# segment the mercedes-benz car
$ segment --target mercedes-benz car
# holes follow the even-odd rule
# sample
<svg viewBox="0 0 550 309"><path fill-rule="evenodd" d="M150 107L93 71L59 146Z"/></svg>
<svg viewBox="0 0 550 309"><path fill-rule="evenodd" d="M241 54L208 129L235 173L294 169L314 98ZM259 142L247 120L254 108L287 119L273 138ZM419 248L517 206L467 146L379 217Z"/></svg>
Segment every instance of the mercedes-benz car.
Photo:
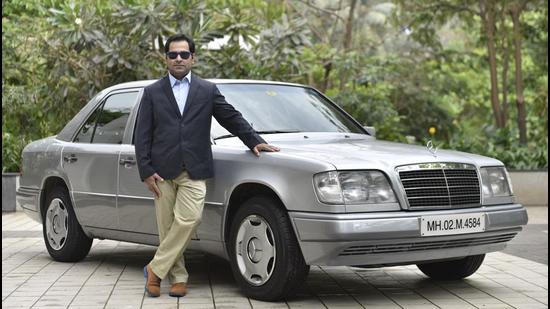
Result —
<svg viewBox="0 0 550 309"><path fill-rule="evenodd" d="M369 267L415 264L430 278L458 280L473 274L481 265L487 252L502 250L528 221L526 209L516 202L505 166L499 160L469 153L377 140L372 127L364 127L324 95L311 87L289 83L243 80L212 80L226 98L267 142L281 148L280 152L264 153L258 158L236 137L212 120L211 141L216 176L207 181L207 194L201 223L189 248L228 259L236 281L247 296L262 300L275 300L290 296L305 279L311 265L343 265ZM53 260L73 262L86 258L94 238L158 245L159 240L152 194L139 179L133 142L135 123L143 88L155 81L139 81L116 85L100 92L56 135L32 142L23 149L22 172L17 197L18 203L29 216L42 223L45 245Z"/></svg>

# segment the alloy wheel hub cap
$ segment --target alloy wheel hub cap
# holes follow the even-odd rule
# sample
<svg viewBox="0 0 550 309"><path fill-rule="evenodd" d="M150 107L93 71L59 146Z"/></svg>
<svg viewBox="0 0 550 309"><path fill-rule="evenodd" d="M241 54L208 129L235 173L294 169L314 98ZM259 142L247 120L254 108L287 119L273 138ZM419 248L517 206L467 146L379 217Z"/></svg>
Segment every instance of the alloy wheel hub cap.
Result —
<svg viewBox="0 0 550 309"><path fill-rule="evenodd" d="M241 221L235 242L235 251L237 264L242 277L250 284L256 286L260 286L266 283L270 278L274 270L276 258L276 249L274 239L274 235L270 226L264 218L258 215L250 215Z"/></svg>
<svg viewBox="0 0 550 309"><path fill-rule="evenodd" d="M55 197L51 202L47 209L46 213L45 222L45 236L51 248L55 250L59 250L63 248L67 239L68 233L68 212L66 207L61 199Z"/></svg>

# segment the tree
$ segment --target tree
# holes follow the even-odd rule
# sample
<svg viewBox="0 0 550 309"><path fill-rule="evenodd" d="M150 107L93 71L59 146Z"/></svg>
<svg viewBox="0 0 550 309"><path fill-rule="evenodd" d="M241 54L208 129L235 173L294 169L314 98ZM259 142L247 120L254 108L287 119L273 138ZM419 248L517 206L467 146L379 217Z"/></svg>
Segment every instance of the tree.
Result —
<svg viewBox="0 0 550 309"><path fill-rule="evenodd" d="M409 21L412 26L420 29L421 34L416 36L422 43L423 35L432 37L436 34L430 26L434 20L436 25L441 26L451 18L460 18L467 26L475 22L477 17L481 23L481 29L483 29L484 39L486 45L490 75L491 95L491 103L494 117L497 128L505 128L508 119L507 81L509 50L509 34L506 26L507 22L506 17L510 15L513 26L512 38L514 49L516 106L517 110L517 123L519 134L519 141L521 145L527 145L527 135L526 118L527 112L524 95L524 84L522 70L522 42L523 38L521 16L529 7L528 3L533 3L535 7L545 4L540 1L519 0L507 1L498 1L494 0L478 1L469 0L457 1L428 1L421 4L404 1L399 1L401 18ZM502 69L502 105L499 97L498 68L498 57L501 53ZM502 50L497 50L496 43L499 36L502 42L501 46ZM427 12L432 12L432 16L428 17ZM431 32L421 31L429 28ZM496 25L500 23L500 30Z"/></svg>
<svg viewBox="0 0 550 309"><path fill-rule="evenodd" d="M349 13L346 21L344 41L343 42L343 48L344 54L347 54L350 50L352 46L353 28L354 20L354 16L358 0L350 0L350 4ZM348 79L346 73L342 72L340 75L340 87L339 85L340 90L343 90Z"/></svg>
<svg viewBox="0 0 550 309"><path fill-rule="evenodd" d="M499 98L497 63L497 51L495 47L496 25L498 16L499 2L495 0L479 1L470 0L456 1L444 1L436 0L424 1L421 3L402 0L398 0L399 10L399 21L403 20L407 21L406 27L411 28L413 32L412 37L424 44L433 44L436 34L434 27L441 27L453 18L461 19L465 23L469 25L475 23L475 17L479 18L480 22L480 27L485 36L490 76L490 86L491 104L496 126L503 129L505 122Z"/></svg>
<svg viewBox="0 0 550 309"><path fill-rule="evenodd" d="M524 89L522 73L522 53L521 49L522 43L522 38L520 16L525 9L527 4L530 1L513 1L509 6L509 12L513 22L514 59L515 61L515 78L516 100L516 104L518 112L518 119L517 117L520 140L520 144L527 145L526 111L524 96Z"/></svg>

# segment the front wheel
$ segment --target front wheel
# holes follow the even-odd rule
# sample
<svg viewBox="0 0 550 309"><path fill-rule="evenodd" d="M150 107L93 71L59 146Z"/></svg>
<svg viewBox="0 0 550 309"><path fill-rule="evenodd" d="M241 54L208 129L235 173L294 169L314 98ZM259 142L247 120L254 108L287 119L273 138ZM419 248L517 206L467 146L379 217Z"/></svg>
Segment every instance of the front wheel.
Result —
<svg viewBox="0 0 550 309"><path fill-rule="evenodd" d="M91 247L93 239L86 236L79 223L74 212L69 195L66 189L61 187L57 187L48 192L46 199L47 207L43 216L43 235L47 249L51 257L56 260L62 262L76 262L82 260L88 253Z"/></svg>
<svg viewBox="0 0 550 309"><path fill-rule="evenodd" d="M464 258L457 260L418 264L417 267L425 274L431 278L441 280L457 280L465 278L476 272L484 260L485 254L481 254L483 255L468 256Z"/></svg>
<svg viewBox="0 0 550 309"><path fill-rule="evenodd" d="M304 281L309 271L309 266L305 264L302 254L286 212L272 199L265 197L255 197L246 201L237 212L231 224L228 246L232 271L236 281L246 295L255 299L267 301L275 301L291 296Z"/></svg>

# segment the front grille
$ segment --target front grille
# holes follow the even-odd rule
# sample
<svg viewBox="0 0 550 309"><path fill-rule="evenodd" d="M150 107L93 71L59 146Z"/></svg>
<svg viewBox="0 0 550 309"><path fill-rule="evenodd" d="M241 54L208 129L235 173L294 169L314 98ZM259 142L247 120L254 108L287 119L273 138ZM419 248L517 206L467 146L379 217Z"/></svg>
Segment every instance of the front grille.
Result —
<svg viewBox="0 0 550 309"><path fill-rule="evenodd" d="M514 238L517 233L510 233L499 235L455 240L437 241L411 242L386 244L359 246L352 246L342 251L338 256L347 256L371 254L392 253L429 250L465 247L501 243L509 241Z"/></svg>
<svg viewBox="0 0 550 309"><path fill-rule="evenodd" d="M417 169L409 170L405 168L398 169L400 179L406 194L410 210L418 209L453 208L478 207L481 205L481 195L479 181L477 173L474 167L465 165L439 164L440 168L434 169Z"/></svg>

